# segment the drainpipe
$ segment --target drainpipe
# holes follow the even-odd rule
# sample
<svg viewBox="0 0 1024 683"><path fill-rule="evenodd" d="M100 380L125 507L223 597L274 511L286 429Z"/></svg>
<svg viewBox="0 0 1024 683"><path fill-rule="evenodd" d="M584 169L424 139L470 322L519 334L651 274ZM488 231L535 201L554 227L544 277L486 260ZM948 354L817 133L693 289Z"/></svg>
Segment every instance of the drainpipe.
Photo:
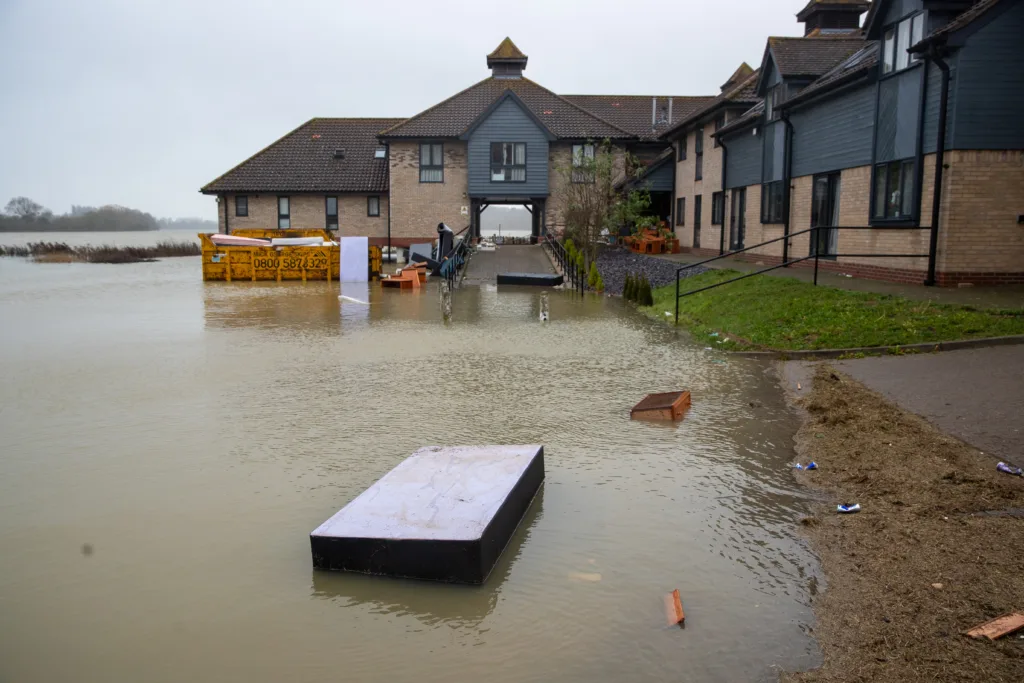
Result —
<svg viewBox="0 0 1024 683"><path fill-rule="evenodd" d="M725 239L726 220L725 218L726 212L725 208L727 203L726 199L727 165L728 150L723 138L717 137L718 143L722 150L721 194L723 203L721 215L722 221L720 225L720 255L725 253L724 245ZM714 207L712 203L712 212L714 211Z"/></svg>
<svg viewBox="0 0 1024 683"><path fill-rule="evenodd" d="M388 209L387 240L388 255L391 255L391 217L392 213L391 206L392 187L390 183L390 147L389 142L385 142L386 158L388 166L388 203L387 201ZM397 255L394 262L397 262Z"/></svg>
<svg viewBox="0 0 1024 683"><path fill-rule="evenodd" d="M946 139L946 134L950 69L935 46L930 46L928 59L942 71L935 168L928 265L927 277L924 283L927 286L936 286L936 273L937 248L944 164L944 151Z"/></svg>
<svg viewBox="0 0 1024 683"><path fill-rule="evenodd" d="M786 129L784 148L784 179L784 201L783 205L784 219L784 236L788 238L783 240L783 265L788 267L789 245L788 235L790 234L791 192L791 168L792 142L794 135L793 127L787 111L781 111L781 117Z"/></svg>
<svg viewBox="0 0 1024 683"><path fill-rule="evenodd" d="M229 223L229 216L227 194L219 196L224 206L224 234L230 234Z"/></svg>

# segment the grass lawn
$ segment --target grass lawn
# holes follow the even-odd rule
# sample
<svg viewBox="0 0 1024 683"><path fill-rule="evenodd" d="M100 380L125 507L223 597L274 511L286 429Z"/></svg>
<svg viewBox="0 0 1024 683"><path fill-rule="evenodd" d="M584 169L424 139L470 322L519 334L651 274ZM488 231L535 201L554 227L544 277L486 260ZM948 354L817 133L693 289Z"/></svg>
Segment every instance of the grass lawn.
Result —
<svg viewBox="0 0 1024 683"><path fill-rule="evenodd" d="M847 291L780 277L758 276L680 299L680 325L688 328L700 342L725 350L756 349L803 350L901 345L1007 335L1024 334L1024 309L988 310L916 301L888 295ZM640 309L651 316L672 324L675 307L675 288L673 284L654 290L654 306ZM733 270L716 270L683 280L683 292L739 276Z"/></svg>

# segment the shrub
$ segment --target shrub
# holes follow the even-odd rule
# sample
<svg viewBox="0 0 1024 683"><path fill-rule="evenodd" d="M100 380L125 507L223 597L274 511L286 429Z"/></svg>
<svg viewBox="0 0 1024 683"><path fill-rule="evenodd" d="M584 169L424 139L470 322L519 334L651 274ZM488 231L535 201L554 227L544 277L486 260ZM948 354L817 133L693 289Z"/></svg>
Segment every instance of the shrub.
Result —
<svg viewBox="0 0 1024 683"><path fill-rule="evenodd" d="M578 269L582 272L585 267L584 255L581 250L576 253L576 262Z"/></svg>
<svg viewBox="0 0 1024 683"><path fill-rule="evenodd" d="M624 283L623 294L623 298L628 301L632 301L633 289L633 279L631 274L627 273Z"/></svg>
<svg viewBox="0 0 1024 683"><path fill-rule="evenodd" d="M603 279L598 272L595 289L599 292L603 292L605 288L604 286Z"/></svg>
<svg viewBox="0 0 1024 683"><path fill-rule="evenodd" d="M588 276L588 286L593 289L597 289L597 284L600 278L600 275L597 268L596 263L592 261L590 269Z"/></svg>
<svg viewBox="0 0 1024 683"><path fill-rule="evenodd" d="M649 281L647 277L643 275L641 286L641 290L638 302L640 305L647 306L652 306L654 303L652 289Z"/></svg>

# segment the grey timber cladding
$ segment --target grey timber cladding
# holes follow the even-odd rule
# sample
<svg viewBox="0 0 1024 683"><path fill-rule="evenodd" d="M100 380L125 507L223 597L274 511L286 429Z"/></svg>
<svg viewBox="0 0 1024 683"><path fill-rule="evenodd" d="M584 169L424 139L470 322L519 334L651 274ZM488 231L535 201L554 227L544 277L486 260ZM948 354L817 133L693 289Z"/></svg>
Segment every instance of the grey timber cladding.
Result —
<svg viewBox="0 0 1024 683"><path fill-rule="evenodd" d="M468 144L468 182L469 194L476 197L543 196L548 195L548 140L546 135L513 99L506 99L472 132ZM491 142L522 142L527 144L526 163L526 182L491 182L490 147Z"/></svg>
<svg viewBox="0 0 1024 683"><path fill-rule="evenodd" d="M958 149L1024 149L1024 16L1024 3L1018 1L1014 6L969 38L966 45L959 52L955 100L955 127L951 147Z"/></svg>
<svg viewBox="0 0 1024 683"><path fill-rule="evenodd" d="M651 191L665 191L669 192L673 191L674 181L673 168L674 160L670 160L669 163L662 164L661 166L649 174L644 180L644 186Z"/></svg>
<svg viewBox="0 0 1024 683"><path fill-rule="evenodd" d="M730 136L725 140L726 150L726 189L761 184L762 136L753 134L753 129L747 128L734 136Z"/></svg>
<svg viewBox="0 0 1024 683"><path fill-rule="evenodd" d="M875 162L881 162L909 158L916 154L918 135L918 125L920 118L920 98L923 64L900 72L879 82L878 99L876 148Z"/></svg>
<svg viewBox="0 0 1024 683"><path fill-rule="evenodd" d="M876 89L872 83L837 96L817 101L811 105L794 110L791 116L794 137L792 147L792 175L795 177L867 165L872 161L871 145L875 111Z"/></svg>

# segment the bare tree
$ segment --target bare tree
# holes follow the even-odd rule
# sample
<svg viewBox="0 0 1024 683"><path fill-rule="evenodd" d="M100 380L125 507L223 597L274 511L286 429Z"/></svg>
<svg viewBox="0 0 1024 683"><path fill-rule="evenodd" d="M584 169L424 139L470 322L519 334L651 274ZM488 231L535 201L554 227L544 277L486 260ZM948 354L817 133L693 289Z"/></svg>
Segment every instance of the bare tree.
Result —
<svg viewBox="0 0 1024 683"><path fill-rule="evenodd" d="M7 215L29 221L33 221L42 219L47 220L52 216L52 212L30 198L21 196L13 198L7 203L4 212Z"/></svg>

